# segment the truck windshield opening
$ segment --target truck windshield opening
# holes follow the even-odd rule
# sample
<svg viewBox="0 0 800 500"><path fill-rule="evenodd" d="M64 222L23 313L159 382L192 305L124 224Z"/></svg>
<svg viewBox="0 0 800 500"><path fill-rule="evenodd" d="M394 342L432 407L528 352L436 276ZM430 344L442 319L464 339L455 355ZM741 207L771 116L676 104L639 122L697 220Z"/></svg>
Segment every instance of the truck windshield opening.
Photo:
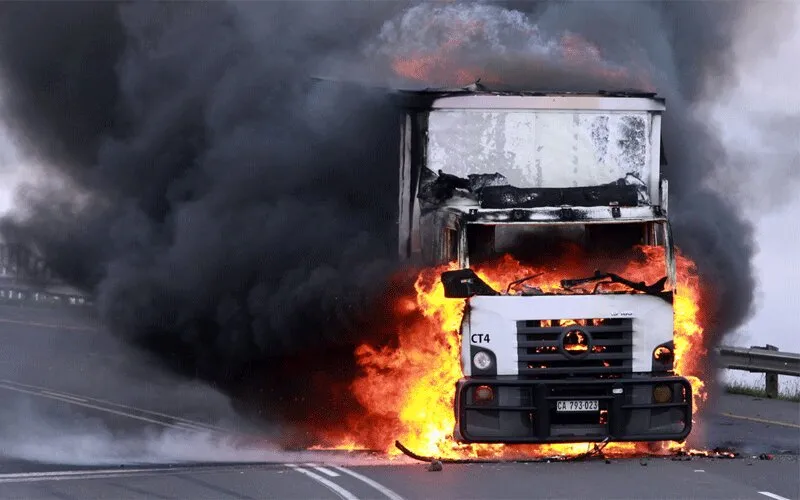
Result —
<svg viewBox="0 0 800 500"><path fill-rule="evenodd" d="M467 231L468 251L471 265L487 262L507 254L526 264L536 265L571 252L578 250L590 257L612 256L619 258L626 252L638 245L649 244L647 224L588 224L584 225L572 224L551 225L533 224L506 224L504 225L470 225Z"/></svg>
<svg viewBox="0 0 800 500"><path fill-rule="evenodd" d="M612 224L524 224L470 225L467 229L467 248L470 268L478 270L495 266L497 262L510 259L519 264L520 275L508 276L508 283L502 283L501 293L524 294L643 293L667 297L668 260L672 254L667 248L666 225L660 222ZM547 283L546 291L536 284ZM526 275L522 269L530 271Z"/></svg>

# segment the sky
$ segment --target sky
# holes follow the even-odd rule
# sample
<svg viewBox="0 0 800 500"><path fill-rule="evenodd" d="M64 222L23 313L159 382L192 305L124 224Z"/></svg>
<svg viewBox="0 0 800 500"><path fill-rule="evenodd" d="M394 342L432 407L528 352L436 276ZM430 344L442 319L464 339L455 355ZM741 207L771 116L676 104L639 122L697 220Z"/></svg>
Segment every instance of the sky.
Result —
<svg viewBox="0 0 800 500"><path fill-rule="evenodd" d="M751 320L742 327L735 338L737 345L762 345L769 343L785 351L800 352L800 337L794 327L800 319L800 263L797 259L800 246L800 198L782 209L761 218L757 230L757 239L761 248L755 258L755 266L758 272L759 282L755 306L756 310Z"/></svg>
<svg viewBox="0 0 800 500"><path fill-rule="evenodd" d="M733 196L737 203L746 208L749 218L756 226L756 242L759 248L754 260L758 283L752 318L726 339L726 345L749 346L771 344L786 352L800 352L800 338L794 326L800 319L800 261L797 257L800 246L800 112L800 94L796 88L800 77L800 66L796 64L800 48L800 6L795 5L793 14L787 2L764 3L746 19L737 45L732 48L737 61L738 83L722 93L699 112L708 114L717 124L720 136L730 156L739 157L739 161L726 167L740 169L737 175L726 177L722 171L716 186ZM794 14L794 29L774 34L772 16ZM765 375L729 370L724 378L748 383L763 381ZM779 377L781 390L800 391L800 381L794 377ZM792 124L789 134L771 139L772 123ZM789 9L780 12L773 7L777 4ZM727 183L726 179L738 179L738 183Z"/></svg>
<svg viewBox="0 0 800 500"><path fill-rule="evenodd" d="M800 318L800 262L797 257L800 246L800 196L793 202L776 211L759 218L756 235L759 248L754 264L759 283L752 318L736 332L728 336L724 344L744 347L773 345L786 352L800 353L800 338L796 326ZM764 382L764 374L726 370L724 380L749 385L758 385ZM800 382L797 377L779 376L779 385L782 392L800 392Z"/></svg>
<svg viewBox="0 0 800 500"><path fill-rule="evenodd" d="M795 85L800 79L800 67L795 63L800 50L800 6L794 9L794 30L769 37L772 25L764 12L756 12L746 20L742 31L746 34L732 50L737 59L738 83L727 89L699 111L714 121L731 160L724 168L739 169L738 175L726 176L726 170L721 171L715 187L727 193L744 209L756 228L757 253L754 262L759 282L753 317L730 339L741 345L772 343L785 351L800 352L800 336L790 331L791 325L800 319L800 262L797 258L800 241L800 175L800 96ZM772 123L797 124L784 136L772 137Z"/></svg>

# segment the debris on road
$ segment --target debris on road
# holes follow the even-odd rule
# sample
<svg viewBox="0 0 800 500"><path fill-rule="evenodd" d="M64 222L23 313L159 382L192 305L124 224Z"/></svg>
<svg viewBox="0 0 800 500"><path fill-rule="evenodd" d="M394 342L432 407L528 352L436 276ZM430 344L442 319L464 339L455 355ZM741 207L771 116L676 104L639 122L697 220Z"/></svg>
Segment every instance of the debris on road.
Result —
<svg viewBox="0 0 800 500"><path fill-rule="evenodd" d="M606 464L611 464L611 459L604 453L604 449L608 443L608 438L602 442L596 443L587 451L578 455L566 456L558 455L554 456L530 458L509 458L505 459L491 458L467 458L463 459L434 457L420 455L412 451L400 442L395 440L395 447L408 457L423 462L431 463L436 461L442 464L465 464L514 463L540 463L563 462L573 462L594 459L604 460ZM669 454L636 455L627 458L640 458L640 466L647 466L651 458L669 459L673 461L691 461L696 458L719 459L730 459L743 458L740 453L728 448L717 447L712 450L682 450ZM753 455L752 459L773 460L773 455L764 453L757 457Z"/></svg>
<svg viewBox="0 0 800 500"><path fill-rule="evenodd" d="M433 460L429 465L427 469L430 472L437 472L442 471L443 467L442 462L438 460Z"/></svg>

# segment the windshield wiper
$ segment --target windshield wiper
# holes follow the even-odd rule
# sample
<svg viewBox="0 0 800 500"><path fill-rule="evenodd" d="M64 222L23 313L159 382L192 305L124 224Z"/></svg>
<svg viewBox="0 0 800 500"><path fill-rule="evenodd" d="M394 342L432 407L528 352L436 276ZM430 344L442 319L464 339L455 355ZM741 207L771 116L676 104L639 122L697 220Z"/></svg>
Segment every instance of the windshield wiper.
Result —
<svg viewBox="0 0 800 500"><path fill-rule="evenodd" d="M666 276L649 286L644 282L634 282L616 274L612 273L603 272L596 270L593 276L582 278L561 280L560 284L562 288L569 289L579 285L602 280L608 280L607 282L622 284L632 289L643 293L661 298L671 303L672 301L672 294L664 289L667 280Z"/></svg>

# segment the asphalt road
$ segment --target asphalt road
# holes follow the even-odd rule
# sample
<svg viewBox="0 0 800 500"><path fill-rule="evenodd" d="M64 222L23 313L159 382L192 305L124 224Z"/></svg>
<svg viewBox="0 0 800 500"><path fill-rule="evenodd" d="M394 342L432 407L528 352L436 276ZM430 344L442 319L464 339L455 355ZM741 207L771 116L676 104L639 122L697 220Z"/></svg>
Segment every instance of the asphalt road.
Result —
<svg viewBox="0 0 800 500"><path fill-rule="evenodd" d="M171 377L106 334L94 320L81 315L0 307L0 498L48 499L137 498L178 499L342 498L346 499L479 498L505 499L528 498L747 498L800 499L800 404L726 395L715 401L715 414L708 418L702 432L710 446L731 446L744 454L746 458L677 460L667 459L537 463L477 464L444 464L442 471L429 472L423 463L331 454L292 454L270 450L263 440L263 428L257 432L233 413L225 397L210 388ZM775 454L772 460L759 460L759 453Z"/></svg>
<svg viewBox="0 0 800 500"><path fill-rule="evenodd" d="M603 462L470 465L445 465L441 472L429 472L422 465L347 466L308 464L277 464L255 465L133 468L123 469L115 468L61 472L0 475L0 497L8 499L93 499L97 498L224 499L299 498L329 499L422 499L426 498L493 499L554 498L634 499L679 498L722 499L795 499L800 497L797 482L797 460L755 462L740 460L713 461L707 459L682 462L661 459L648 461L645 467L636 460L622 460L607 464Z"/></svg>

